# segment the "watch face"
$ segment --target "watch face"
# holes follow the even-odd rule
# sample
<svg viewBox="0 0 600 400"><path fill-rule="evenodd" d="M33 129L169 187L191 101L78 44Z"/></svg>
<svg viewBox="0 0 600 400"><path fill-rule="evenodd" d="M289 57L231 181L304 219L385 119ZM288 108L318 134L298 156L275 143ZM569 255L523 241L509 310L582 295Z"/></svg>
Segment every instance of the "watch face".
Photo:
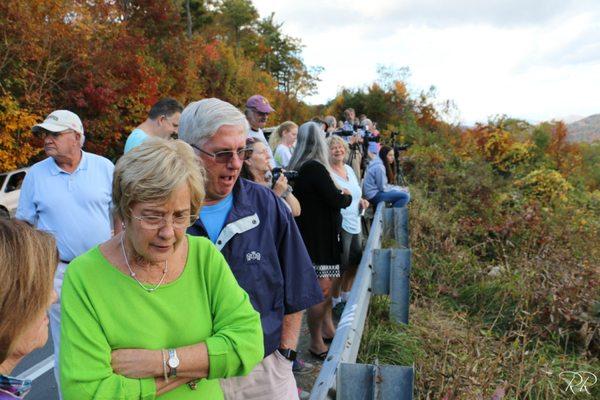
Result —
<svg viewBox="0 0 600 400"><path fill-rule="evenodd" d="M169 367L173 368L177 368L179 365L179 360L176 358L170 358L168 361L168 363Z"/></svg>

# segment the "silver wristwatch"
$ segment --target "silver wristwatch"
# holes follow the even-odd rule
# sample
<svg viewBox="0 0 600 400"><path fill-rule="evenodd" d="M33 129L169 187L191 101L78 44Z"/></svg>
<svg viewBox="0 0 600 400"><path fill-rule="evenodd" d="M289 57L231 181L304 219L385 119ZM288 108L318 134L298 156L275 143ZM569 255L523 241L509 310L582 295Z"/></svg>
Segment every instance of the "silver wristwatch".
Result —
<svg viewBox="0 0 600 400"><path fill-rule="evenodd" d="M176 377L177 375L177 369L179 366L180 361L179 361L176 350L174 349L168 349L168 353L169 357L167 363L170 369L169 373L169 377Z"/></svg>

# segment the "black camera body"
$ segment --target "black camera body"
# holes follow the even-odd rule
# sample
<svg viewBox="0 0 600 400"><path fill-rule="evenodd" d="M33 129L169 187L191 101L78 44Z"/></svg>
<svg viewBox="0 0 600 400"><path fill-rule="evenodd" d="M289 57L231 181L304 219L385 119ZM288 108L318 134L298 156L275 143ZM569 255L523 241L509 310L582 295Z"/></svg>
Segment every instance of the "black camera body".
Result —
<svg viewBox="0 0 600 400"><path fill-rule="evenodd" d="M364 140L368 142L374 142L379 143L380 139L380 136L377 136L373 134L373 133L369 131L365 131Z"/></svg>
<svg viewBox="0 0 600 400"><path fill-rule="evenodd" d="M343 137L347 137L351 136L355 134L355 132L350 130L345 130L340 129L333 131L333 134Z"/></svg>
<svg viewBox="0 0 600 400"><path fill-rule="evenodd" d="M271 174L272 172L272 184L274 185L282 174L287 178L287 180L291 182L291 181L295 180L298 176L298 171L292 170L287 170L284 172L282 172L282 168L278 167L272 169Z"/></svg>

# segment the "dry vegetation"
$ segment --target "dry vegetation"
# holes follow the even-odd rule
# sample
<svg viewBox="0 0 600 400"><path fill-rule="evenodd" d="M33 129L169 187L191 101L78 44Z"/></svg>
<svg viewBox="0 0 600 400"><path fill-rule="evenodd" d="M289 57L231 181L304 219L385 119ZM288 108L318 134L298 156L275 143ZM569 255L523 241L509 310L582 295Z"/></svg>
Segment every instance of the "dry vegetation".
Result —
<svg viewBox="0 0 600 400"><path fill-rule="evenodd" d="M410 365L414 361L416 371L415 394L418 399L600 399L600 382L577 395L565 390L567 385L559 374L564 371L590 371L600 378L600 215L598 164L588 165L584 155L591 151L600 154L600 145L570 145L556 143L564 139L560 124L540 126L506 125L506 120L470 131L425 132L404 139L413 143L405 166L411 182L413 198L410 207L411 246L413 250L410 323L407 328L388 321L386 299L377 299L372 306L359 357L362 362L373 362L377 357L382 364Z"/></svg>

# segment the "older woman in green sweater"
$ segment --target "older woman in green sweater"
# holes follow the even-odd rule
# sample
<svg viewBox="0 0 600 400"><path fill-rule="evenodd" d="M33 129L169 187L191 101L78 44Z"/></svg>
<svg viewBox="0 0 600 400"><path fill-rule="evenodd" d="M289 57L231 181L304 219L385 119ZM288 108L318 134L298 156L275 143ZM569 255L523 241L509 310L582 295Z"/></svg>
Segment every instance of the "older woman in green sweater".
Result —
<svg viewBox="0 0 600 400"><path fill-rule="evenodd" d="M125 154L116 165L113 187L113 200L116 212L123 222L124 231L72 261L64 281L62 292L62 336L60 358L63 399L219 399L223 396L217 379L246 374L263 358L263 342L259 315L252 307L247 294L239 286L221 254L206 238L186 236L185 231L198 214L204 195L203 181L192 149L185 142L153 139Z"/></svg>

